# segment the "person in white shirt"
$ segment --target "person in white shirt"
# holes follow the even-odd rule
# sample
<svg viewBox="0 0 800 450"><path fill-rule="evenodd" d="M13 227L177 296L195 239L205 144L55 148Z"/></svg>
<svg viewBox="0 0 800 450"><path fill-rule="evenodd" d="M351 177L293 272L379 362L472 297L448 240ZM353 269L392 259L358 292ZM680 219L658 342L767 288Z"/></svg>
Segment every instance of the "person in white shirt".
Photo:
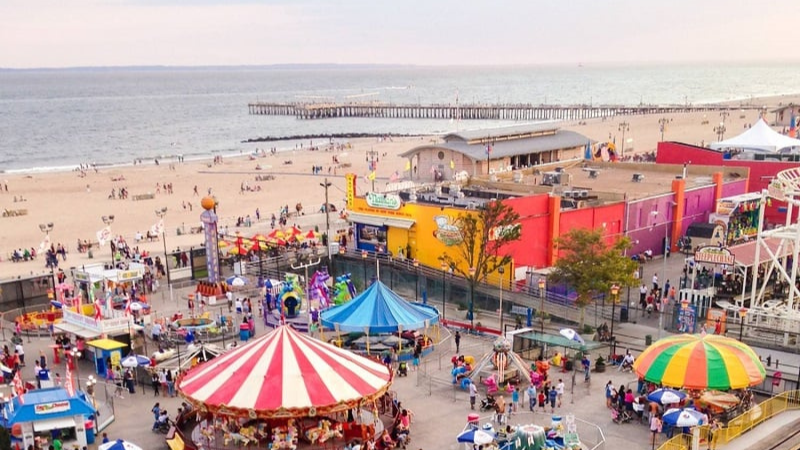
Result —
<svg viewBox="0 0 800 450"><path fill-rule="evenodd" d="M25 365L25 356L24 349L21 343L17 343L15 346L15 350L18 354L19 358L20 366L24 367Z"/></svg>
<svg viewBox="0 0 800 450"><path fill-rule="evenodd" d="M619 371L623 371L632 370L632 366L635 360L632 354L631 354L629 350L624 357L618 369Z"/></svg>
<svg viewBox="0 0 800 450"><path fill-rule="evenodd" d="M658 281L658 274L656 273L655 272L652 278L653 288L655 290L657 290L659 288Z"/></svg>
<svg viewBox="0 0 800 450"><path fill-rule="evenodd" d="M562 402L562 401L565 389L565 384L562 379L559 379L559 381L555 388L557 393L557 406L561 408Z"/></svg>

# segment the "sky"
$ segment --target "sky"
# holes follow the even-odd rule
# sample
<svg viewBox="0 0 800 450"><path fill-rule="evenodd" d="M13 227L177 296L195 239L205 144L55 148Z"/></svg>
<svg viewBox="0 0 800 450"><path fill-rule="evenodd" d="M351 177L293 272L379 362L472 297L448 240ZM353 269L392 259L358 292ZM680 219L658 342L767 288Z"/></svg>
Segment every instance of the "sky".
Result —
<svg viewBox="0 0 800 450"><path fill-rule="evenodd" d="M174 66L305 64L511 65L540 65L622 63L770 62L797 61L797 45L791 31L800 15L800 2L787 0L750 1L732 0L503 0L495 2L471 0L0 0L0 68L169 65Z"/></svg>

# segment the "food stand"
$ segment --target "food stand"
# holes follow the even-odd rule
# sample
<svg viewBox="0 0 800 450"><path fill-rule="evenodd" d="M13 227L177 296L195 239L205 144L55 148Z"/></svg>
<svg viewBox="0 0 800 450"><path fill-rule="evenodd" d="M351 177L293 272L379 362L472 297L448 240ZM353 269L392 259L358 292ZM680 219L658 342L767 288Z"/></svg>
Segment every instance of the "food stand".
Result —
<svg viewBox="0 0 800 450"><path fill-rule="evenodd" d="M14 398L3 405L4 413L8 419L7 426L13 430L17 425L21 430L21 436L14 436L22 440L22 448L28 448L38 442L42 448L46 448L53 435L54 430L58 430L60 437L66 448L70 448L69 444L75 443L79 446L84 446L94 441L94 436L87 436L87 422L91 422L90 417L97 413L81 391L71 396L65 388L57 387L30 391Z"/></svg>
<svg viewBox="0 0 800 450"><path fill-rule="evenodd" d="M112 366L119 365L122 358L122 353L121 349L127 347L126 344L110 339L98 339L86 342L86 345L92 348L92 353L96 368L97 374L105 378L109 368L107 362L110 360Z"/></svg>

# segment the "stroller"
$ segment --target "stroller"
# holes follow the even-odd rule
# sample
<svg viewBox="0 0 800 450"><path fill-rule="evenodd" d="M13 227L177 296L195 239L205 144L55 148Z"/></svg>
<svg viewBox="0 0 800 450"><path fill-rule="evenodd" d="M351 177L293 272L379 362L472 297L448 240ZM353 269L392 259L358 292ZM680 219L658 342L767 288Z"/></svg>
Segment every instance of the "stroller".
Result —
<svg viewBox="0 0 800 450"><path fill-rule="evenodd" d="M496 408L496 401L494 397L490 395L485 398L481 400L480 410L482 411L486 411L493 410Z"/></svg>
<svg viewBox="0 0 800 450"><path fill-rule="evenodd" d="M623 408L615 407L612 410L612 421L617 424L627 423L632 421L634 417L631 412Z"/></svg>
<svg viewBox="0 0 800 450"><path fill-rule="evenodd" d="M400 362L398 365L397 374L399 377L403 377L408 375L408 367L406 362Z"/></svg>

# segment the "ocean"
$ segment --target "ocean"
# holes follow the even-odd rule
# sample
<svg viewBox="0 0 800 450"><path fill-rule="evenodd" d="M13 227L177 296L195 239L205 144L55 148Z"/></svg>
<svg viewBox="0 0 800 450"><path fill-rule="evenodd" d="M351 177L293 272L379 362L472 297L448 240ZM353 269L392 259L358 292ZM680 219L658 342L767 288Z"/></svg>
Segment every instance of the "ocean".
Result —
<svg viewBox="0 0 800 450"><path fill-rule="evenodd" d="M143 68L0 71L0 172L71 170L83 162L105 166L132 164L134 159L168 158L181 153L187 159L252 152L257 148L294 148L296 141L245 143L241 141L258 137L345 133L374 133L421 134L500 125L504 122L391 119L335 119L304 121L293 117L249 116L247 103L257 101L336 101L404 103L461 103L608 104L666 104L707 103L795 93L797 65L707 65L560 67L343 67L255 68L239 67L199 69L169 68Z"/></svg>

